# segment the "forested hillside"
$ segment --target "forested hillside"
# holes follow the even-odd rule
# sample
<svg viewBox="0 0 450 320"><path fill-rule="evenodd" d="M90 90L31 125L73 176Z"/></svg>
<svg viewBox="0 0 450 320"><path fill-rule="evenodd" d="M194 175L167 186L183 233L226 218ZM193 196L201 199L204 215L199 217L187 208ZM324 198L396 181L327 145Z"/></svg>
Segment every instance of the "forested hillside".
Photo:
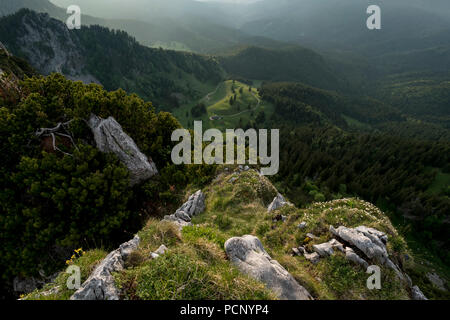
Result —
<svg viewBox="0 0 450 320"><path fill-rule="evenodd" d="M438 11L424 0L375 1L382 6L382 30L368 30L365 23L368 0L266 0L245 2L178 0L97 0L0 0L0 235L0 298L47 299L220 299L448 299L450 274L450 43L450 7L445 0L426 0L442 8ZM279 129L279 173L266 178L261 174L261 164L173 165L173 131L183 128L192 129L195 121L202 121L202 129ZM82 29L70 31L64 22L68 15L62 5L82 4ZM79 265L83 286L75 291L66 286L65 266ZM383 289L367 289L367 266L381 266ZM283 290L272 286L279 281L289 282Z"/></svg>
<svg viewBox="0 0 450 320"><path fill-rule="evenodd" d="M400 112L396 109L378 100L368 97L364 97L346 96L337 92L320 89L309 86L299 83L280 83L264 84L260 90L262 98L274 104L277 111L275 115L281 122L287 122L293 124L333 124L343 127L347 126L346 118L350 117L368 125L373 125L389 121L405 121Z"/></svg>
<svg viewBox="0 0 450 320"><path fill-rule="evenodd" d="M124 32L120 31L112 31L106 28L98 26L84 27L80 30L69 31L63 23L51 18L45 14L38 14L29 10L23 9L16 14L0 19L0 39L9 49L12 53L29 60L34 67L45 74L55 71L60 72L74 79L79 79L101 83L106 89L111 90L121 88L130 92L134 92L147 99L151 99L157 105L163 105L166 110L178 105L177 94L200 98L200 93L194 88L205 82L218 83L222 77L222 72L216 61L209 57L186 53L156 49L141 46L136 40Z"/></svg>
<svg viewBox="0 0 450 320"><path fill-rule="evenodd" d="M234 52L218 57L227 72L236 77L242 77L248 79L254 79L270 81L291 81L302 82L316 87L328 89L346 89L346 82L333 72L325 59L318 54L311 50L296 46L274 49L258 47L253 47L237 48Z"/></svg>
<svg viewBox="0 0 450 320"><path fill-rule="evenodd" d="M169 208L176 204L177 192L188 182L203 181L202 167L188 169L183 166L176 167L170 163L170 153L173 144L170 139L173 130L180 127L179 122L168 113L157 113L151 103L146 103L135 95L129 95L122 90L107 92L97 85L84 85L80 82L72 82L57 73L46 78L40 77L28 78L15 84L22 98L9 102L0 100L0 150L2 157L0 172L0 225L2 237L0 261L2 296L11 294L13 278L21 279L36 276L42 280L49 279L76 247L95 248L98 243L108 247L115 245L140 228L149 215L158 216L162 207ZM141 150L155 162L160 174L146 183L133 187L129 186L129 172L115 155L100 152L96 147L86 121L92 113L104 118L113 116L134 140ZM10 70L18 70L24 67L13 63ZM49 134L38 134L39 130Z"/></svg>
<svg viewBox="0 0 450 320"><path fill-rule="evenodd" d="M367 98L350 98L331 92L313 88L299 84L279 83L263 85L260 92L262 98L274 104L277 111L269 122L271 127L280 127L282 133L280 151L281 167L280 172L274 179L298 205L309 201L331 199L349 194L361 196L368 200L391 209L398 219L417 228L421 237L435 252L448 261L448 250L442 251L447 245L449 231L448 214L450 207L448 188L448 181L437 184L438 180L448 176L450 159L449 138L448 130L435 125L405 118L395 109L378 101Z"/></svg>

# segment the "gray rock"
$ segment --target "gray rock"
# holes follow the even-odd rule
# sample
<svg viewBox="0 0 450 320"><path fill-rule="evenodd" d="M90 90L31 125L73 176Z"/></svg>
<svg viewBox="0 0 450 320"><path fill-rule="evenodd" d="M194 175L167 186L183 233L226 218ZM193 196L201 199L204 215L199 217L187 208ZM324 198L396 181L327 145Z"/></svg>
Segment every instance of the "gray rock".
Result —
<svg viewBox="0 0 450 320"><path fill-rule="evenodd" d="M183 220L178 218L173 214L172 215L166 216L164 217L163 221L167 221L171 222L177 226L177 228L181 230L182 229L187 226L192 226L192 224L191 222L187 222Z"/></svg>
<svg viewBox="0 0 450 320"><path fill-rule="evenodd" d="M205 196L201 190L198 190L195 194L191 195L187 201L178 209L177 209L175 213L171 215L165 216L163 220L170 221L174 223L181 229L186 226L191 225L192 217L203 212L206 208L205 201Z"/></svg>
<svg viewBox="0 0 450 320"><path fill-rule="evenodd" d="M160 257L160 255L154 252L152 252L151 254L150 252L150 256L152 259L156 259Z"/></svg>
<svg viewBox="0 0 450 320"><path fill-rule="evenodd" d="M435 273L427 273L426 276L432 284L442 291L447 291L445 287L445 281L439 277L439 275Z"/></svg>
<svg viewBox="0 0 450 320"><path fill-rule="evenodd" d="M324 243L316 245L313 246L313 250L318 253L321 257L326 257L330 256L334 254L334 251L332 245L329 243L331 242L328 242Z"/></svg>
<svg viewBox="0 0 450 320"><path fill-rule="evenodd" d="M301 222L298 226L299 229L305 229L307 227L307 223L305 222Z"/></svg>
<svg viewBox="0 0 450 320"><path fill-rule="evenodd" d="M411 291L412 299L415 300L428 300L424 294L422 292L418 286L414 286Z"/></svg>
<svg viewBox="0 0 450 320"><path fill-rule="evenodd" d="M333 248L334 249L336 249L344 253L345 253L345 250L344 245L335 239L330 240L329 242Z"/></svg>
<svg viewBox="0 0 450 320"><path fill-rule="evenodd" d="M304 247L300 246L298 249L299 251L302 255L306 253L306 249Z"/></svg>
<svg viewBox="0 0 450 320"><path fill-rule="evenodd" d="M264 249L258 238L249 235L229 239L225 244L225 250L231 262L242 272L265 284L269 288L276 293L279 298L283 300L312 300L312 297L306 289L297 283L297 281L276 261L272 259Z"/></svg>
<svg viewBox="0 0 450 320"><path fill-rule="evenodd" d="M246 165L243 170L245 171L249 171L250 170L249 166Z"/></svg>
<svg viewBox="0 0 450 320"><path fill-rule="evenodd" d="M311 233L307 233L306 236L307 237L311 239L318 239L318 237L317 237Z"/></svg>
<svg viewBox="0 0 450 320"><path fill-rule="evenodd" d="M112 273L123 270L124 266L124 262L131 252L137 249L139 245L140 239L137 234L133 239L123 244L117 249L108 254L108 256L97 266L89 277L75 293L69 298L72 300L119 300L119 291L115 285Z"/></svg>
<svg viewBox="0 0 450 320"><path fill-rule="evenodd" d="M168 249L165 245L161 245L155 252L150 253L150 257L153 259L156 259L165 254L168 250Z"/></svg>
<svg viewBox="0 0 450 320"><path fill-rule="evenodd" d="M315 252L310 254L305 251L304 256L304 257L312 263L314 264L318 263L320 259L320 255L319 254Z"/></svg>
<svg viewBox="0 0 450 320"><path fill-rule="evenodd" d="M369 264L367 262L354 252L352 248L348 247L345 248L346 259L362 266L366 271L368 267L369 267Z"/></svg>
<svg viewBox="0 0 450 320"><path fill-rule="evenodd" d="M268 212L271 212L275 210L279 209L288 204L288 203L281 194L278 193L278 194L274 199L270 205L268 207Z"/></svg>
<svg viewBox="0 0 450 320"><path fill-rule="evenodd" d="M296 256L300 256L301 254L299 250L297 249L299 248L292 248L293 255Z"/></svg>
<svg viewBox="0 0 450 320"><path fill-rule="evenodd" d="M168 248L164 245L162 245L154 252L159 255L164 255L168 250Z"/></svg>
<svg viewBox="0 0 450 320"><path fill-rule="evenodd" d="M393 270L397 275L400 279L406 282L408 282L408 280L405 275L401 272L400 268L388 258L386 259L385 265Z"/></svg>
<svg viewBox="0 0 450 320"><path fill-rule="evenodd" d="M130 183L132 186L150 178L158 173L156 166L151 159L148 159L139 149L131 137L126 134L118 122L112 117L107 118L109 119L103 119L92 114L88 122L90 128L93 133L97 148L101 151L107 153L114 153L119 159L128 169L130 173Z"/></svg>
<svg viewBox="0 0 450 320"><path fill-rule="evenodd" d="M355 228L349 228L342 226L336 229L332 226L330 226L330 232L341 239L363 252L368 259L373 260L377 263L384 265L395 271L400 280L407 282L407 279L398 266L390 260L386 247L387 239L388 239L386 234L375 229L362 226ZM356 263L358 259L354 258Z"/></svg>
<svg viewBox="0 0 450 320"><path fill-rule="evenodd" d="M321 257L325 257L330 256L334 254L334 250L332 249L337 249L343 252L345 252L345 250L343 246L340 242L335 239L333 239L329 241L328 242L316 245L313 246L314 251L318 253Z"/></svg>
<svg viewBox="0 0 450 320"><path fill-rule="evenodd" d="M359 227L354 229L341 226L336 229L332 226L330 226L330 231L331 233L347 242L351 245L354 246L363 252L369 259L372 259L384 265L388 258L388 254L385 245L375 233L370 232L366 229Z"/></svg>
<svg viewBox="0 0 450 320"><path fill-rule="evenodd" d="M412 289L413 285L412 279L408 276L410 275L405 274L406 281L408 285L408 287Z"/></svg>
<svg viewBox="0 0 450 320"><path fill-rule="evenodd" d="M366 236L370 238L373 242L377 243L377 245L382 246L387 244L387 235L384 233L373 228L371 228L363 226L359 226L354 229L362 233Z"/></svg>
<svg viewBox="0 0 450 320"><path fill-rule="evenodd" d="M188 215L189 219L196 215L202 213L205 209L205 196L201 190L198 190L198 191L189 197L188 201L183 204L176 212L177 213L183 212Z"/></svg>

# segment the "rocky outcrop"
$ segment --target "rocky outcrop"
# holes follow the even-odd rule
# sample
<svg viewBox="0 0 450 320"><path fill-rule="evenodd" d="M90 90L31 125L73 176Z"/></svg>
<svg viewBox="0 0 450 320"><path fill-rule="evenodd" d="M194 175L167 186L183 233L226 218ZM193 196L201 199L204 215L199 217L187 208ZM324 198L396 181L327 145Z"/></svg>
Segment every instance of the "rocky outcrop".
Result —
<svg viewBox="0 0 450 320"><path fill-rule="evenodd" d="M304 252L303 254L305 258L309 261L314 264L318 263L320 259L320 255L316 252L310 253Z"/></svg>
<svg viewBox="0 0 450 320"><path fill-rule="evenodd" d="M306 289L297 283L293 276L276 261L272 259L264 249L259 239L251 235L247 235L242 237L237 237L229 239L225 244L225 250L230 260L240 271L265 284L270 289L277 294L278 297L283 300L312 300L312 297Z"/></svg>
<svg viewBox="0 0 450 320"><path fill-rule="evenodd" d="M369 264L363 259L358 255L356 254L352 248L348 247L345 248L345 253L346 259L360 265L361 265L366 271L369 266Z"/></svg>
<svg viewBox="0 0 450 320"><path fill-rule="evenodd" d="M129 257L130 253L138 248L140 240L139 236L136 235L133 239L123 244L117 249L108 254L108 255L95 269L89 277L75 293L71 296L70 300L119 300L119 291L115 285L112 273L123 270L124 266L124 261Z"/></svg>
<svg viewBox="0 0 450 320"><path fill-rule="evenodd" d="M345 252L343 245L335 239L333 239L328 242L316 245L313 246L313 250L318 253L321 257L325 257L330 256L334 254L334 250L332 249L337 249L343 252Z"/></svg>
<svg viewBox="0 0 450 320"><path fill-rule="evenodd" d="M4 39L5 44L10 48L20 48L20 54L25 57L29 63L43 75L48 75L53 72L57 72L63 74L72 80L80 80L86 83L100 83L98 79L90 73L86 73L87 61L83 51L83 47L77 34L70 31L65 24L58 20L53 19L47 14L41 13L37 13L29 11L19 15L21 19L18 23L17 32L16 36L10 39ZM17 53L12 50L12 53Z"/></svg>
<svg viewBox="0 0 450 320"><path fill-rule="evenodd" d="M411 290L412 299L415 300L428 300L424 294L422 292L418 286L413 286Z"/></svg>
<svg viewBox="0 0 450 320"><path fill-rule="evenodd" d="M307 227L307 223L305 222L301 222L298 226L298 228L302 230L306 228Z"/></svg>
<svg viewBox="0 0 450 320"><path fill-rule="evenodd" d="M100 151L108 153L114 153L128 169L130 173L130 182L132 186L150 178L158 173L156 166L151 159L148 159L139 149L131 137L126 134L118 122L112 117L107 118L109 119L103 119L95 115L91 115L88 124L93 133L97 147Z"/></svg>
<svg viewBox="0 0 450 320"><path fill-rule="evenodd" d="M342 226L336 229L332 226L330 226L330 232L337 237L345 241L345 242L361 251L368 259L392 269L402 281L408 281L397 265L390 260L389 257L386 246L387 240L387 235L384 233L375 229L362 226L354 228L349 228ZM365 260L350 251L348 255L346 251L346 257L350 260L365 266L366 265Z"/></svg>
<svg viewBox="0 0 450 320"><path fill-rule="evenodd" d="M278 194L274 199L270 205L268 207L268 212L271 212L281 208L286 205L288 205L288 203L283 196L279 193Z"/></svg>
<svg viewBox="0 0 450 320"><path fill-rule="evenodd" d="M151 253L150 256L152 259L156 259L160 257L160 256L165 254L168 250L168 249L165 245L161 245L156 251Z"/></svg>
<svg viewBox="0 0 450 320"><path fill-rule="evenodd" d="M445 286L446 284L445 280L441 279L438 274L434 273L427 273L426 276L431 283L439 289L443 291L447 291L447 290Z"/></svg>
<svg viewBox="0 0 450 320"><path fill-rule="evenodd" d="M172 222L176 224L180 229L186 226L191 224L192 217L203 212L205 209L205 196L201 190L198 190L197 192L189 197L188 201L183 204L179 209L177 209L175 213L171 215L165 216L163 220Z"/></svg>
<svg viewBox="0 0 450 320"><path fill-rule="evenodd" d="M374 229L365 227L349 228L342 226L336 229L332 226L330 226L330 232L334 235L338 237L346 242L352 246L356 247L366 255L370 259L372 259L381 264L385 264L388 258L388 254L386 248L385 243L383 243L381 239L385 239L385 234L378 231Z"/></svg>

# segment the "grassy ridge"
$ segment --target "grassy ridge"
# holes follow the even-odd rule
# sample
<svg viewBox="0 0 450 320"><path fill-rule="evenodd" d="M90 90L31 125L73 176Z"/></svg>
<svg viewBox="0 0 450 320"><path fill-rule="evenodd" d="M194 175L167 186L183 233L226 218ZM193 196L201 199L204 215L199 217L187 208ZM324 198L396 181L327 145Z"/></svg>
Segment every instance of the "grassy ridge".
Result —
<svg viewBox="0 0 450 320"><path fill-rule="evenodd" d="M242 274L227 260L224 248L225 241L231 237L252 234L260 239L268 253L284 267L317 299L409 299L407 286L389 269L382 267L382 290L367 290L366 281L368 276L361 267L350 262L338 251L331 257L322 259L315 266L303 257L291 256L291 248L303 245L311 252L313 245L328 241L331 237L328 229L330 225L353 227L364 225L383 231L388 235L388 251L392 260L399 264L431 298L443 298L446 294L432 287L424 275L433 268L415 257L402 236L393 226L387 216L374 205L355 198L351 198L315 203L303 209L288 205L273 213L267 213L267 206L276 194L276 190L269 181L252 170L239 173L231 167L226 171L218 168L218 177L203 190L206 195L206 211L193 219L193 226L185 227L181 232L171 223L151 219L139 234L141 238L140 248L127 259L125 271L115 274L117 287L121 288L124 299L146 300L165 299L275 299L274 294L267 290L264 285ZM69 296L66 290L57 295L42 297L36 292L26 298L32 299L64 299ZM169 248L169 252L155 260L148 258L162 243ZM84 256L73 262L85 264L95 259L88 259ZM279 214L286 215L286 221L273 221L274 216ZM296 226L303 221L307 222L307 229L300 229ZM313 233L317 239L308 238L307 233ZM194 191L189 188L185 191L187 196ZM86 257L98 255L87 252Z"/></svg>

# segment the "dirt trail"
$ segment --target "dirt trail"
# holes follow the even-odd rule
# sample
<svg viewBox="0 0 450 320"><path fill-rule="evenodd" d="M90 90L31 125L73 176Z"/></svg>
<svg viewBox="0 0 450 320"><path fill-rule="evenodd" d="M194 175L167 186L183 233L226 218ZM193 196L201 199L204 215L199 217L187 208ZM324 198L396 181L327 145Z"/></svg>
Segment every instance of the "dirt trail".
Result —
<svg viewBox="0 0 450 320"><path fill-rule="evenodd" d="M209 93L203 98L198 102L209 102L211 98L211 96L215 94L219 88L224 82L222 82L218 84L214 91L213 91Z"/></svg>

